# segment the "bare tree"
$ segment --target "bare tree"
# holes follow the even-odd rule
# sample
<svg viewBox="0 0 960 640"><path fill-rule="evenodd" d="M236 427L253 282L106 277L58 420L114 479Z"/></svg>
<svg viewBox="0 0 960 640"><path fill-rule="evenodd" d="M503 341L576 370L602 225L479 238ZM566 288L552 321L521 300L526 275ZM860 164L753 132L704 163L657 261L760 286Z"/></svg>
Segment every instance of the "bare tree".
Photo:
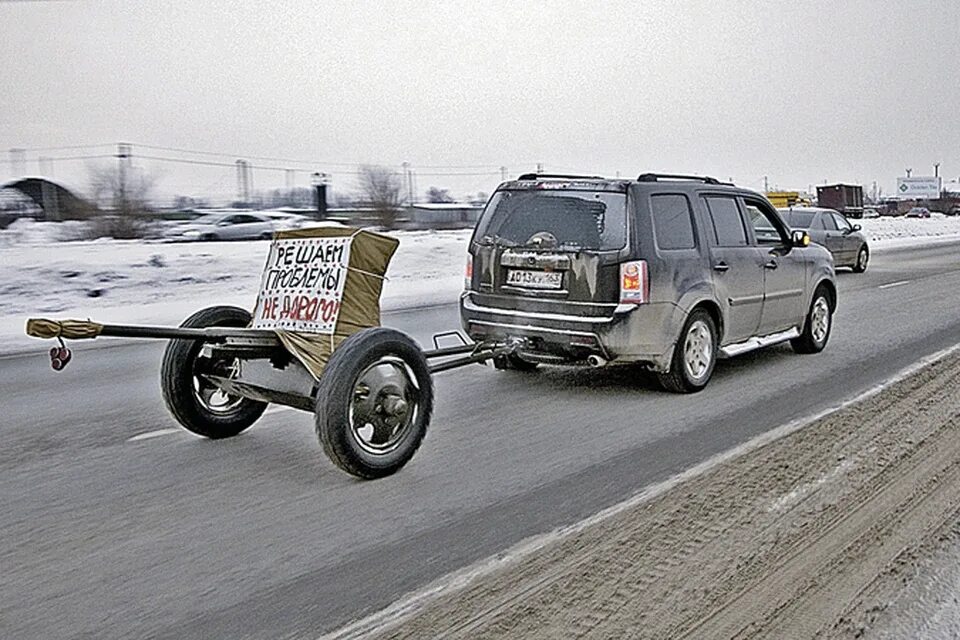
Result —
<svg viewBox="0 0 960 640"><path fill-rule="evenodd" d="M427 196L428 202L433 203L452 203L456 201L450 194L448 189L443 189L436 187L431 187L428 189Z"/></svg>
<svg viewBox="0 0 960 640"><path fill-rule="evenodd" d="M360 191L366 204L374 209L383 227L388 228L393 228L401 199L402 181L400 175L395 171L386 167L370 165L360 166L359 176Z"/></svg>
<svg viewBox="0 0 960 640"><path fill-rule="evenodd" d="M156 182L155 176L133 167L125 168L109 165L88 166L90 195L95 204L102 208L112 208L115 213L121 215L139 215L148 211L149 196Z"/></svg>

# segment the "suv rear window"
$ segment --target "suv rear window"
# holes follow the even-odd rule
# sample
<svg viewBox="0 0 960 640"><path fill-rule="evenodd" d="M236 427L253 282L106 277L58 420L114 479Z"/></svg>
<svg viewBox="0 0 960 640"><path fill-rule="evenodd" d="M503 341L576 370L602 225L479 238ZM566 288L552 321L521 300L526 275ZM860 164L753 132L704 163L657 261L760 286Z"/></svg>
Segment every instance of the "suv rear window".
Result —
<svg viewBox="0 0 960 640"><path fill-rule="evenodd" d="M481 216L475 237L478 242L494 242L511 246L522 246L530 244L533 237L539 233L542 239L546 234L556 239L555 248L564 248L602 250L615 250L626 246L627 230L626 197L624 193L605 191L537 190L508 190L496 192Z"/></svg>

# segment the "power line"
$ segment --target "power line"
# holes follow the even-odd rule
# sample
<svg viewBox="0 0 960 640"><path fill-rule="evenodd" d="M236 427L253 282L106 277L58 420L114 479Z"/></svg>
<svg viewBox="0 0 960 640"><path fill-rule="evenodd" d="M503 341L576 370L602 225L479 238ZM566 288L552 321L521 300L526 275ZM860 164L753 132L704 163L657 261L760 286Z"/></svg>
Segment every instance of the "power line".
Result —
<svg viewBox="0 0 960 640"><path fill-rule="evenodd" d="M233 154L217 152L194 150L145 144L133 143L134 147L173 152L216 157L233 158L240 158L292 164L301 164L315 166L356 166L363 163L342 163L311 160L304 160L274 157L260 156L256 156L244 154Z"/></svg>
<svg viewBox="0 0 960 640"><path fill-rule="evenodd" d="M74 150L107 147L113 147L115 143L96 143L98 144L80 145L57 146L47 147L20 148L24 151L39 152Z"/></svg>

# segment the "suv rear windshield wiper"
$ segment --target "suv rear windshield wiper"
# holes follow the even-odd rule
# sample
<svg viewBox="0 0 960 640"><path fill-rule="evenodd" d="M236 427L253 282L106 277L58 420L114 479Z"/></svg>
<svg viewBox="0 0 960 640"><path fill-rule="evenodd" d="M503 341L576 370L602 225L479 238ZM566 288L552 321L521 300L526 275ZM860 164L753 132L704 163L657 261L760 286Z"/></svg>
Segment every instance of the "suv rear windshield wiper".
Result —
<svg viewBox="0 0 960 640"><path fill-rule="evenodd" d="M516 242L497 235L484 235L478 242L483 245L490 245L508 247L516 247L521 245Z"/></svg>

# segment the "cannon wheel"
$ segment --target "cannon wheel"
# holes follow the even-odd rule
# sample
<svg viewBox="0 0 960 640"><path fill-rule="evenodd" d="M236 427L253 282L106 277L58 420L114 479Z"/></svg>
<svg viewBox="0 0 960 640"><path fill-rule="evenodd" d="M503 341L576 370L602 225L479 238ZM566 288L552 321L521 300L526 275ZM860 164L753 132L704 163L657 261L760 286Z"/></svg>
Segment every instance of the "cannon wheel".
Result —
<svg viewBox="0 0 960 640"><path fill-rule="evenodd" d="M316 431L326 454L339 468L357 477L371 479L388 476L402 468L413 456L423 440L430 421L433 405L432 380L425 355L411 338L396 330L378 327L362 330L349 337L335 349L320 378L316 398Z"/></svg>
<svg viewBox="0 0 960 640"><path fill-rule="evenodd" d="M256 422L267 408L267 403L225 394L202 377L203 373L230 377L237 361L213 360L201 356L202 344L200 340L171 339L165 349L161 369L161 382L162 394L167 407L176 420L188 431L210 439L220 439L235 436ZM247 310L230 306L213 306L198 311L185 320L180 326L186 328L223 327L247 327L252 317Z"/></svg>

